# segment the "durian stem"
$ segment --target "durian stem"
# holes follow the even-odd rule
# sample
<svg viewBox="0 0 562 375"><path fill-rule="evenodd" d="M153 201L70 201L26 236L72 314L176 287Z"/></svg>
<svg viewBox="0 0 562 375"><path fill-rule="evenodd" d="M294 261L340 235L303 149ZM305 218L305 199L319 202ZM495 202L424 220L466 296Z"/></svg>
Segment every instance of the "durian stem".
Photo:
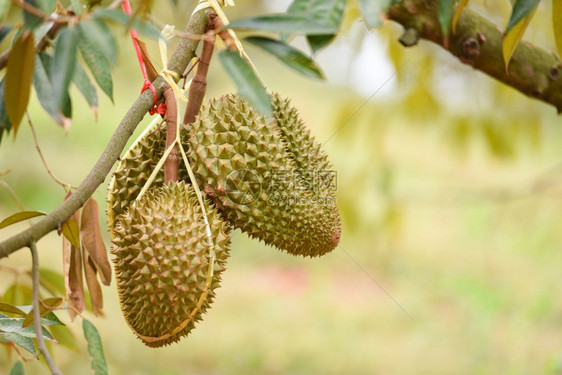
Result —
<svg viewBox="0 0 562 375"><path fill-rule="evenodd" d="M39 271L39 263L38 254L35 242L32 242L28 245L31 251L32 261L32 304L34 325L36 336L37 345L47 364L50 370L53 375L60 375L62 374L57 367L44 343L41 322L39 289L40 285L39 280L40 276Z"/></svg>
<svg viewBox="0 0 562 375"><path fill-rule="evenodd" d="M177 149L175 145L175 141L177 137L177 117L178 107L174 92L170 86L164 89L163 94L167 108L165 116L166 126L166 149L171 148L170 154L166 159L164 166L164 177L165 183L172 181L178 181L178 173L179 161Z"/></svg>
<svg viewBox="0 0 562 375"><path fill-rule="evenodd" d="M72 196L31 227L5 240L0 243L0 258L6 257L18 250L40 239L68 220L87 200L104 181L126 145L128 140L144 116L153 105L153 93L147 89L132 105L115 131L106 148L88 175L83 181ZM168 65L168 69L177 72L179 77L194 56L200 40L181 39ZM193 35L202 35L206 28L211 10L202 9L191 16L186 32ZM161 94L167 85L164 77L158 77L153 83L157 93Z"/></svg>
<svg viewBox="0 0 562 375"><path fill-rule="evenodd" d="M215 44L214 21L216 14L212 13L209 18L209 22L207 26L208 31L204 40L201 54L196 73L190 85L189 89L188 102L184 116L183 124L190 124L194 122L199 112L206 92L207 82L207 75Z"/></svg>

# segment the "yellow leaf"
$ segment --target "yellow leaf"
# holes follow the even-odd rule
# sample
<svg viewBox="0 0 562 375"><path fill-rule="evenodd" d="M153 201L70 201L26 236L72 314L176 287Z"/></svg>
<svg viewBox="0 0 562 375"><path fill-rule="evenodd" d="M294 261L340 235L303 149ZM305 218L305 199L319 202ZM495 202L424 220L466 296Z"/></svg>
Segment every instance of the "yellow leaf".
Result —
<svg viewBox="0 0 562 375"><path fill-rule="evenodd" d="M464 7L467 5L468 1L469 0L461 0L459 3L459 4L456 9L454 16L453 15L452 26L453 34L456 33L456 25Z"/></svg>
<svg viewBox="0 0 562 375"><path fill-rule="evenodd" d="M30 95L34 64L35 61L34 52L35 54L33 34L29 31L25 31L14 44L10 53L7 64L6 80L4 96L7 114L14 131L14 138L16 137L17 131L20 123L26 111Z"/></svg>
<svg viewBox="0 0 562 375"><path fill-rule="evenodd" d="M515 25L508 31L504 34L503 39L503 44L502 48L503 56L506 68L507 73L510 60L526 29L536 10L537 6L535 6L533 10L525 17L524 17Z"/></svg>
<svg viewBox="0 0 562 375"><path fill-rule="evenodd" d="M555 38L558 51L559 55L562 56L562 0L553 0L552 5L553 25Z"/></svg>

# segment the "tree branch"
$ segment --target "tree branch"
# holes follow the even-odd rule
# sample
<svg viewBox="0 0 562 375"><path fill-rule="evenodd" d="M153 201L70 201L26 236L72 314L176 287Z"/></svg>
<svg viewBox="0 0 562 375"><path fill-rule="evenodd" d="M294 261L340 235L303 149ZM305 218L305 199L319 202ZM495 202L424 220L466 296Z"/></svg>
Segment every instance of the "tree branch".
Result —
<svg viewBox="0 0 562 375"><path fill-rule="evenodd" d="M151 90L146 90L135 102L124 117L111 138L105 150L88 175L75 192L64 202L41 220L28 229L17 234L0 243L0 259L6 257L12 253L37 241L66 221L76 210L80 208L103 182L120 155L131 135L146 113L152 106L154 98ZM195 54L199 41L195 40L181 39L168 64L168 69L178 72L179 78ZM192 16L187 27L187 32L191 34L203 34L208 21L210 9L203 9ZM160 97L166 84L162 77L158 77L153 83Z"/></svg>
<svg viewBox="0 0 562 375"><path fill-rule="evenodd" d="M418 37L429 40L446 49L465 63L516 89L526 95L556 106L558 113L562 113L562 63L557 56L541 48L526 42L521 42L516 49L510 62L508 73L506 71L502 53L502 32L492 23L475 12L465 8L458 21L455 34L450 35L448 45L445 44L438 19L436 0L404 0L389 8L388 18L404 26L406 37L401 38L401 42L406 46L415 45ZM417 36L412 40L411 35Z"/></svg>

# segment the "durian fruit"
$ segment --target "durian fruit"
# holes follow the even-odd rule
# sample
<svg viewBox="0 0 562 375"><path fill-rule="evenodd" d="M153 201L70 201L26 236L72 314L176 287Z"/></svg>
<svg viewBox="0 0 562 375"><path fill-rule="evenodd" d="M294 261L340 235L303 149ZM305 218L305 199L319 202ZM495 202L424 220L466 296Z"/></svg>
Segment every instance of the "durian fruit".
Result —
<svg viewBox="0 0 562 375"><path fill-rule="evenodd" d="M228 257L230 245L230 226L222 220L210 203L204 202L212 237L212 244L208 238L206 226L202 211L192 187L182 181L168 183L159 187L151 187L139 201L131 204L126 212L118 217L114 228L115 236L112 241L113 258L121 307L127 322L134 332L148 347L159 347L176 342L191 331L212 302ZM210 280L211 251L216 255Z"/></svg>
<svg viewBox="0 0 562 375"><path fill-rule="evenodd" d="M166 149L166 140L165 129L158 130L153 128L148 128L133 144L120 160L114 173L108 188L107 205L108 222L110 231L113 236L115 222L118 216L126 211L130 203L134 201L149 178ZM162 186L164 182L164 173L162 169L157 175L151 186ZM180 180L188 181L188 175L184 165L180 163L178 172Z"/></svg>
<svg viewBox="0 0 562 375"><path fill-rule="evenodd" d="M310 256L320 256L334 249L339 242L341 230L333 183L326 183L326 177L334 177L334 172L319 144L313 139L289 101L276 95L271 96L274 113L273 119L266 119L258 113L240 95L228 95L211 101L201 109L198 119L188 127L188 155L199 185L214 201L221 214L231 225L268 244L295 255Z"/></svg>

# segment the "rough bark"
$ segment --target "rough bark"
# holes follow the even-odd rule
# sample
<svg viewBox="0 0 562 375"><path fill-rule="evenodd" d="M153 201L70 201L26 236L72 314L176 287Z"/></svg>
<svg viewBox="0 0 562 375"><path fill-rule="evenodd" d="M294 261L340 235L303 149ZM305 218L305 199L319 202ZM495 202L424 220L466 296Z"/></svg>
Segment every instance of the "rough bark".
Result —
<svg viewBox="0 0 562 375"><path fill-rule="evenodd" d="M461 61L516 89L528 96L551 104L557 109L558 113L562 113L562 76L561 72L562 64L559 58L551 52L523 41L517 47L509 64L509 71L506 70L502 54L502 33L494 24L472 10L465 8L458 21L455 34L451 34L447 44L444 40L438 20L436 0L404 0L389 9L388 18L404 26L405 34L401 41L406 46L416 45L418 38L426 39L435 43L449 51Z"/></svg>

